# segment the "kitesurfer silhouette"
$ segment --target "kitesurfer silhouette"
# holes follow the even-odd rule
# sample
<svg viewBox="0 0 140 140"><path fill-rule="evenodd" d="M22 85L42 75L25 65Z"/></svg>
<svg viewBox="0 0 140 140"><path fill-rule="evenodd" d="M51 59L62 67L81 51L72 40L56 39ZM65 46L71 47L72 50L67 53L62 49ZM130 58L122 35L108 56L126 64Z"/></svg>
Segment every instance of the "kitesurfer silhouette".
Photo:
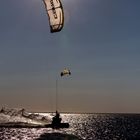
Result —
<svg viewBox="0 0 140 140"><path fill-rule="evenodd" d="M62 118L60 118L60 115L58 111L56 111L56 115L53 117L52 121L52 125L58 127L59 127L59 126L61 123Z"/></svg>

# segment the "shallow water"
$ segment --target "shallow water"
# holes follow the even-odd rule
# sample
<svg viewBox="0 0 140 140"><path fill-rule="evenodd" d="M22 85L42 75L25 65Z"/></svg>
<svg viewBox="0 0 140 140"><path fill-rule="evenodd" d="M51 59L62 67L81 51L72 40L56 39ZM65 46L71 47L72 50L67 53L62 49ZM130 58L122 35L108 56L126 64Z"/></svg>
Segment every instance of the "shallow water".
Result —
<svg viewBox="0 0 140 140"><path fill-rule="evenodd" d="M0 140L33 140L37 139L42 138L42 135L46 135L46 137L50 134L55 133L72 134L81 137L82 139L89 140L127 140L140 139L140 115L138 114L61 114L62 120L65 122L69 122L70 126L70 128L68 129L64 129L54 130L50 128L0 128ZM49 114L42 114L51 117L53 117Z"/></svg>

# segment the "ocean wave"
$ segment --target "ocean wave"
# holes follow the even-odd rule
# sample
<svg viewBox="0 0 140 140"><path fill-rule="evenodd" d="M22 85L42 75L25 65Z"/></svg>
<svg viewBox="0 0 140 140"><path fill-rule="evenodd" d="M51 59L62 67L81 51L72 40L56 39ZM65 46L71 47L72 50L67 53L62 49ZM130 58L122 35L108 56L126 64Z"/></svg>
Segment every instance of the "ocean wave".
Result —
<svg viewBox="0 0 140 140"><path fill-rule="evenodd" d="M35 113L30 113L28 112L24 109L13 109L12 107L12 109L4 107L0 110L0 124L15 124L13 123L20 124L37 124L35 125L39 124L41 125L50 123L51 121L49 117Z"/></svg>

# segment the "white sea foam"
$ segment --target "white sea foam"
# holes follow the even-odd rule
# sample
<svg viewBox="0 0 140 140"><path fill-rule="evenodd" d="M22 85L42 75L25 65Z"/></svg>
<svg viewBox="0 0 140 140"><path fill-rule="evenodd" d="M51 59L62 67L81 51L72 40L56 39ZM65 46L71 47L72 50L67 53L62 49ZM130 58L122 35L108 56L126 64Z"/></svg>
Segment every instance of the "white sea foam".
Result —
<svg viewBox="0 0 140 140"><path fill-rule="evenodd" d="M16 123L20 122L24 123L37 124L44 124L44 123L46 124L50 122L50 118L49 118L46 116L34 113L30 113L28 112L24 109L16 109L2 108L0 111L0 123Z"/></svg>

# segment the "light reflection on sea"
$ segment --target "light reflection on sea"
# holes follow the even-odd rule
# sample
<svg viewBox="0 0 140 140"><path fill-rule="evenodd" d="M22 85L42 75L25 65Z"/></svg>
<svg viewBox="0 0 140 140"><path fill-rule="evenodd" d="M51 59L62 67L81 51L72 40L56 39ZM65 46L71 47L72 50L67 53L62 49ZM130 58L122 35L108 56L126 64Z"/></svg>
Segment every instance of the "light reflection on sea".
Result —
<svg viewBox="0 0 140 140"><path fill-rule="evenodd" d="M65 134L71 134L79 136L83 139L88 140L127 140L140 139L140 115L136 114L61 114L61 115L63 122L69 122L70 126L70 128L66 129L62 129L56 130L49 128L4 128L0 128L0 140L34 140L39 138L42 134L49 133L57 133L57 132ZM53 116L49 114L45 114L45 115L49 115L51 117Z"/></svg>

